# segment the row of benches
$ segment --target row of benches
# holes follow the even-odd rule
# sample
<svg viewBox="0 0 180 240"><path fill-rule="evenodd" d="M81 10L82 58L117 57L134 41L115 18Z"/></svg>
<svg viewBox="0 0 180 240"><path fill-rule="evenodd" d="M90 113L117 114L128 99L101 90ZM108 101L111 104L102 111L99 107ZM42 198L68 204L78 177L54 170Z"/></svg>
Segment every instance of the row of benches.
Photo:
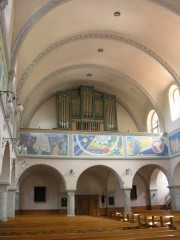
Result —
<svg viewBox="0 0 180 240"><path fill-rule="evenodd" d="M165 219L166 215L160 214L152 215L148 214L144 215L144 213L138 215L136 214L122 215L115 212L111 219L107 218L101 218L84 216L68 217L58 215L56 216L52 215L42 216L18 216L12 219L7 222L0 222L0 240L5 239L24 239L22 240L31 239L45 239L61 240L68 239L81 239L85 240L90 239L106 239L110 240L119 239L147 239L151 240L160 239L166 240L167 239L180 239L180 228L175 229L169 229L164 223L172 217L166 218ZM147 222L154 220L154 225L148 225L148 229L147 226L143 224L142 219ZM155 227L156 219L163 219L163 224ZM180 218L180 214L177 214L176 219ZM141 226L139 223L139 218L141 221Z"/></svg>

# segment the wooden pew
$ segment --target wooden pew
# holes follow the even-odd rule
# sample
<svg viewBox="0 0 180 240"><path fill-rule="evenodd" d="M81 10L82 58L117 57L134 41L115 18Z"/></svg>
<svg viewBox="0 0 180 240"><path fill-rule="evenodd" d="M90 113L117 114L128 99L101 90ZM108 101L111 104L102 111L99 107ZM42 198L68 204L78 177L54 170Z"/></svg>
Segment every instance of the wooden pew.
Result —
<svg viewBox="0 0 180 240"><path fill-rule="evenodd" d="M149 228L137 229L138 223L138 215L135 216L129 215L129 222L125 221L122 219L115 221L112 219L92 217L81 216L71 217L61 217L52 215L54 216L46 216L40 217L29 216L19 217L11 219L7 222L0 222L0 234L1 232L0 240L5 239L47 239L57 239L61 240L66 239L105 239L109 240L120 239L146 239L147 237L150 239L180 239L180 229L175 229L171 230L167 227L155 228ZM153 219L155 220L155 215ZM131 221L131 216L133 220ZM129 228L130 230L126 230Z"/></svg>

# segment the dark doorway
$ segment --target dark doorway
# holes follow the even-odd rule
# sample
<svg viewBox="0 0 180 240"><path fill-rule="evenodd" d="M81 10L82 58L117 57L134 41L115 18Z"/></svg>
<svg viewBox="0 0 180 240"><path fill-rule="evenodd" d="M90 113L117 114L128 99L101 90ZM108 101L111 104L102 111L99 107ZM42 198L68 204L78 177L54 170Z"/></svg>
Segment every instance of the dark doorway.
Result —
<svg viewBox="0 0 180 240"><path fill-rule="evenodd" d="M97 195L76 195L76 215L81 215L98 216L99 214L99 196Z"/></svg>

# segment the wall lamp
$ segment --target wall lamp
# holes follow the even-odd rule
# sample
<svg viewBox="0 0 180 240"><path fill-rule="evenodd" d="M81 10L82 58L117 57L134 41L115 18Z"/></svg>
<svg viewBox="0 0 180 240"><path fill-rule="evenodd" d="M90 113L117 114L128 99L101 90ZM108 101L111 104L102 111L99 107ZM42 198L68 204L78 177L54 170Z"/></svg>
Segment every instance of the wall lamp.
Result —
<svg viewBox="0 0 180 240"><path fill-rule="evenodd" d="M21 163L21 167L24 168L28 168L28 166L25 160L26 159L20 159L12 158L12 163L14 164Z"/></svg>
<svg viewBox="0 0 180 240"><path fill-rule="evenodd" d="M127 176L128 175L132 175L132 170L129 168L125 170L127 171L125 172Z"/></svg>
<svg viewBox="0 0 180 240"><path fill-rule="evenodd" d="M72 169L70 169L70 176L74 176L75 174L74 170Z"/></svg>
<svg viewBox="0 0 180 240"><path fill-rule="evenodd" d="M2 148L5 146L6 142L10 142L8 143L14 145L16 144L17 145L19 141L19 138L4 138L3 136L2 143Z"/></svg>
<svg viewBox="0 0 180 240"><path fill-rule="evenodd" d="M16 113L17 111L18 113L23 111L23 107L21 103L20 102L19 98L17 98L13 92L9 91L0 91L0 96L3 96L1 95L6 94L7 98L7 106L6 104L7 109L10 113L14 112L14 108L15 109ZM14 107L14 103L15 103L15 107Z"/></svg>

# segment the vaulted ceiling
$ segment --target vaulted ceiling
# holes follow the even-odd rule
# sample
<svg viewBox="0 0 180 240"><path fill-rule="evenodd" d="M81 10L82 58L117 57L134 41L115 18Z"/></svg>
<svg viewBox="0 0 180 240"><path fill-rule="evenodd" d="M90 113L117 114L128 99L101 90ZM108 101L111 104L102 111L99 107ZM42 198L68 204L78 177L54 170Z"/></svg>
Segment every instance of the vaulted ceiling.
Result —
<svg viewBox="0 0 180 240"><path fill-rule="evenodd" d="M176 0L87 0L19 0L15 0L14 5L14 15L11 57L11 68L16 69L16 88L17 94L24 106L21 125L26 127L29 121L41 104L51 98L59 90L73 89L85 84L95 86L95 90L116 94L118 101L140 125L145 121L147 111L154 109L158 112L163 124L163 105L164 97L172 83L180 84L180 2Z"/></svg>

